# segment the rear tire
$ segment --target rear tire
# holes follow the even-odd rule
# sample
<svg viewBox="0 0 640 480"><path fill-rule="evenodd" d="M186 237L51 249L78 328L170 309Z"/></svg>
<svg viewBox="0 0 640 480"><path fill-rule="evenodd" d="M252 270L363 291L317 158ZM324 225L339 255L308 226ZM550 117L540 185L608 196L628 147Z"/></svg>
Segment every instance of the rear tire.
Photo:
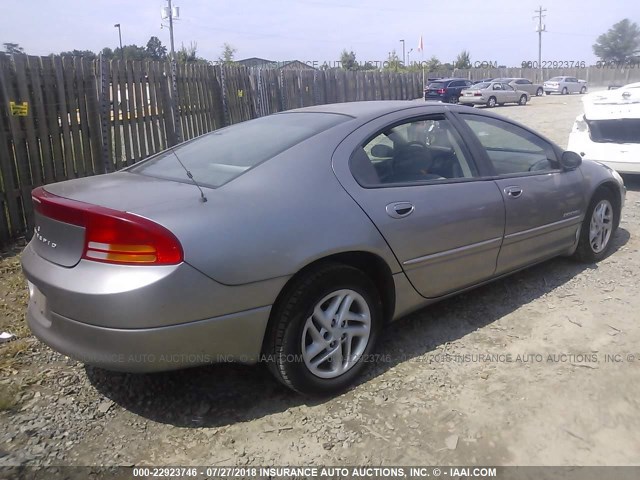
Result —
<svg viewBox="0 0 640 480"><path fill-rule="evenodd" d="M564 87L562 90L561 94L563 95L567 95L568 94L568 90L567 87Z"/></svg>
<svg viewBox="0 0 640 480"><path fill-rule="evenodd" d="M353 267L335 263L329 263L307 272L280 299L273 313L273 321L265 343L265 353L268 357L268 366L276 378L289 388L306 395L329 395L342 391L351 385L366 365L366 359L374 347L382 324L382 305L377 288L363 272Z"/></svg>
<svg viewBox="0 0 640 480"><path fill-rule="evenodd" d="M607 189L601 188L593 195L582 224L578 246L574 256L581 262L590 263L594 263L603 259L610 251L613 237L619 223L619 218L620 212L616 210L613 194Z"/></svg>
<svg viewBox="0 0 640 480"><path fill-rule="evenodd" d="M489 98L487 102L487 107L492 108L494 108L495 107L497 102L496 98L492 96L492 97Z"/></svg>
<svg viewBox="0 0 640 480"><path fill-rule="evenodd" d="M527 101L527 97L526 95L522 95L520 98L518 103L523 106L526 105Z"/></svg>
<svg viewBox="0 0 640 480"><path fill-rule="evenodd" d="M552 93L550 91L546 91L545 93L546 95L550 95Z"/></svg>
<svg viewBox="0 0 640 480"><path fill-rule="evenodd" d="M540 88L538 88L536 92L536 96L542 96L543 94L543 90L540 86Z"/></svg>

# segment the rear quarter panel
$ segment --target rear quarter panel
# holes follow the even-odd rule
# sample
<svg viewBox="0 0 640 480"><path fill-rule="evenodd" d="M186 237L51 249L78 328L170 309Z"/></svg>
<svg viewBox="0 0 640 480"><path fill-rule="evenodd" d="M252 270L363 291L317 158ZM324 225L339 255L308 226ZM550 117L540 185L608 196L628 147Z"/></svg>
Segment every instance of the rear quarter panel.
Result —
<svg viewBox="0 0 640 480"><path fill-rule="evenodd" d="M350 130L348 126L339 126L316 136L267 161L214 191L208 191L209 202L197 205L198 192L192 185L194 204L192 208L169 209L148 207L139 213L161 222L176 234L183 246L187 262L216 281L228 285L238 285L273 278L292 275L311 262L329 255L349 251L365 251L373 253L385 260L393 273L401 271L395 257L372 223L340 185L331 168L331 156L336 145Z"/></svg>

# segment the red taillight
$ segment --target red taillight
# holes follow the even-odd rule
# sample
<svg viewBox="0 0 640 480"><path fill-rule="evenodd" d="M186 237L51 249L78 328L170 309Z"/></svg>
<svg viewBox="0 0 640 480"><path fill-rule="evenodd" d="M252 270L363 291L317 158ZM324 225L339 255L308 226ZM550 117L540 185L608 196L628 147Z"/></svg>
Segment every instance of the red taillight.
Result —
<svg viewBox="0 0 640 480"><path fill-rule="evenodd" d="M42 215L62 222L85 227L85 239L82 257L89 260L117 264L142 264L165 265L176 264L183 261L183 251L178 239L167 229L145 218L133 214L73 200L54 195L39 187L32 192L32 197L36 211Z"/></svg>
<svg viewBox="0 0 640 480"><path fill-rule="evenodd" d="M445 94L446 90L443 88L439 89L437 91L438 94Z"/></svg>

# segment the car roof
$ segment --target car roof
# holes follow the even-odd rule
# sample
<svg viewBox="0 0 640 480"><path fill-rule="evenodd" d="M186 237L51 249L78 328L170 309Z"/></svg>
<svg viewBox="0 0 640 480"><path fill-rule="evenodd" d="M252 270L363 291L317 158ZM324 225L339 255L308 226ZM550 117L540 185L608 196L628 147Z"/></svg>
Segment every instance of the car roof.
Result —
<svg viewBox="0 0 640 480"><path fill-rule="evenodd" d="M373 117L393 112L425 105L425 102L417 102L410 100L381 100L379 101L365 101L338 103L312 106L300 108L277 113L282 114L293 112L298 113L308 112L313 113L326 113L347 115L356 118L369 117ZM438 102L433 105L443 105Z"/></svg>

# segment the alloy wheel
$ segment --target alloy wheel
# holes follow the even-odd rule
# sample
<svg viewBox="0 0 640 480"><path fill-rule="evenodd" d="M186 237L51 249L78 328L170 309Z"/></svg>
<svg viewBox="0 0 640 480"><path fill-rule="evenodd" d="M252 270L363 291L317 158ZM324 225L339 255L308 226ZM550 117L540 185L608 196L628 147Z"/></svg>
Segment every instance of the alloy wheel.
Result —
<svg viewBox="0 0 640 480"><path fill-rule="evenodd" d="M590 223L589 234L589 243L593 252L595 253L599 253L605 250L610 240L613 227L613 209L611 204L608 200L603 199L594 208Z"/></svg>
<svg viewBox="0 0 640 480"><path fill-rule="evenodd" d="M307 368L313 375L325 379L336 378L351 369L360 359L368 344L371 333L371 312L369 306L362 295L353 290L347 289L341 289L327 295L316 304L311 315L307 319L304 326L302 336L302 357Z"/></svg>

